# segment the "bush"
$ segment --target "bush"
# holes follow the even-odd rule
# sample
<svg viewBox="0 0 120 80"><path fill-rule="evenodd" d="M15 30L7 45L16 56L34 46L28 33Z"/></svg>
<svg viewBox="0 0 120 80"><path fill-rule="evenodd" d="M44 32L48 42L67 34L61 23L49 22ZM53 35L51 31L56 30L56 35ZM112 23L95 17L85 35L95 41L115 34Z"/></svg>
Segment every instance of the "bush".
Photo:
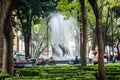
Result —
<svg viewBox="0 0 120 80"><path fill-rule="evenodd" d="M116 60L112 60L112 63L116 63Z"/></svg>
<svg viewBox="0 0 120 80"><path fill-rule="evenodd" d="M56 77L55 80L65 80L61 77Z"/></svg>
<svg viewBox="0 0 120 80"><path fill-rule="evenodd" d="M7 78L4 80L39 80L41 79L37 76L25 76L23 77L15 77Z"/></svg>
<svg viewBox="0 0 120 80"><path fill-rule="evenodd" d="M99 68L95 65L90 67L88 66L83 67L83 70L86 71L97 71L98 69Z"/></svg>
<svg viewBox="0 0 120 80"><path fill-rule="evenodd" d="M39 74L39 72L34 70L22 69L20 69L16 71L16 75L21 76L38 76Z"/></svg>
<svg viewBox="0 0 120 80"><path fill-rule="evenodd" d="M11 76L7 74L4 74L0 73L0 80L5 80L3 79L7 78Z"/></svg>
<svg viewBox="0 0 120 80"><path fill-rule="evenodd" d="M70 79L65 79L68 80L84 80L81 78L68 78Z"/></svg>
<svg viewBox="0 0 120 80"><path fill-rule="evenodd" d="M107 80L115 80L115 76L109 75L107 75Z"/></svg>
<svg viewBox="0 0 120 80"><path fill-rule="evenodd" d="M97 80L95 76L91 74L88 74L81 76L82 80Z"/></svg>
<svg viewBox="0 0 120 80"><path fill-rule="evenodd" d="M119 75L120 73L120 72L106 72L106 75L114 75L112 76Z"/></svg>
<svg viewBox="0 0 120 80"><path fill-rule="evenodd" d="M120 80L120 75L116 75L115 78L115 80Z"/></svg>

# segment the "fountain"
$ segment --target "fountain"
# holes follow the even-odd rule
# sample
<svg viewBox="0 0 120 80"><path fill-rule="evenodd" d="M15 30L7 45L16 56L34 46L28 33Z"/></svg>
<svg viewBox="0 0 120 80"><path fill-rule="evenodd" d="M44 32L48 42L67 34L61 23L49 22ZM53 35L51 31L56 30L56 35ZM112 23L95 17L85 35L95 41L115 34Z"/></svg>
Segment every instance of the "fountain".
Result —
<svg viewBox="0 0 120 80"><path fill-rule="evenodd" d="M49 51L49 55L46 57L50 57L52 56L57 59L62 59L75 58L75 56L79 56L80 52L80 40L79 29L76 25L76 23L77 23L75 19L71 17L72 18L67 19L66 17L61 14L57 13L51 13L50 16L52 16L49 21L48 23L49 25L49 29L51 34L50 35L50 42Z"/></svg>

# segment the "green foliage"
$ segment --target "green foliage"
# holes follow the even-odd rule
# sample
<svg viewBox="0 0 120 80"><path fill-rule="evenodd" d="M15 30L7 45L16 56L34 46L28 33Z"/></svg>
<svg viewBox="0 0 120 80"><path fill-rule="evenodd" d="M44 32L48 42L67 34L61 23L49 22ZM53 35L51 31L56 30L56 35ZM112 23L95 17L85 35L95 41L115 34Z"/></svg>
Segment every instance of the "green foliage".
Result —
<svg viewBox="0 0 120 80"><path fill-rule="evenodd" d="M0 73L0 80L5 80L3 79L7 78L11 76L7 74L4 74Z"/></svg>
<svg viewBox="0 0 120 80"><path fill-rule="evenodd" d="M71 16L77 17L78 16L77 11L80 9L79 4L76 0L72 0L70 3L68 0L61 0L57 2L59 3L58 4L56 8L56 9L62 13L63 14L69 17L69 16L73 15Z"/></svg>
<svg viewBox="0 0 120 80"><path fill-rule="evenodd" d="M109 6L110 7L119 6L120 4L120 0L105 0L108 2Z"/></svg>
<svg viewBox="0 0 120 80"><path fill-rule="evenodd" d="M26 69L22 69L16 70L16 74L20 76L38 76L39 74L39 72L34 70L32 70L25 68Z"/></svg>
<svg viewBox="0 0 120 80"><path fill-rule="evenodd" d="M43 40L41 39L46 38L45 34L46 36L46 28L43 24L45 23L40 23L42 24L37 24L32 27L32 41L33 41L37 42Z"/></svg>
<svg viewBox="0 0 120 80"><path fill-rule="evenodd" d="M90 26L90 27L94 28L95 26L95 24L94 24L96 20L95 21L95 16L92 14L94 14L92 9L90 5L90 3L89 5L87 1L86 3L86 11L87 15L88 23Z"/></svg>
<svg viewBox="0 0 120 80"><path fill-rule="evenodd" d="M113 60L112 59L112 63L115 63L117 61Z"/></svg>
<svg viewBox="0 0 120 80"><path fill-rule="evenodd" d="M64 78L61 77L56 77L55 80L60 80Z"/></svg>
<svg viewBox="0 0 120 80"><path fill-rule="evenodd" d="M96 80L96 77L94 75L90 74L85 74L87 75L82 76L82 80Z"/></svg>
<svg viewBox="0 0 120 80"><path fill-rule="evenodd" d="M22 69L18 69L21 73L25 72L24 75L16 77L15 76L10 78L5 78L5 80L40 80L38 79L43 80L97 80L97 76L98 72L97 67L98 69L98 65L91 65L93 64L86 66L85 66L82 71L82 67L80 70L80 65L64 65L60 66L56 65L40 66L37 66L33 68L34 67L27 67ZM107 76L107 80L111 80L111 79L115 80L119 80L120 78L120 74L119 76L120 72L119 73L120 69L120 64L115 64L109 63L111 64L105 64L105 72ZM39 75L38 76L34 75L33 76L31 75L30 77L31 72L35 72L35 71L39 72ZM26 76L26 74L28 74L30 75L28 76Z"/></svg>
<svg viewBox="0 0 120 80"><path fill-rule="evenodd" d="M7 78L4 80L39 80L41 79L37 76L25 76L23 77L15 77Z"/></svg>
<svg viewBox="0 0 120 80"><path fill-rule="evenodd" d="M31 29L33 25L38 24L39 24L41 19L39 18L43 18L42 19L47 17L49 14L50 13L53 11L55 11L55 8L57 3L54 1L46 0L48 1L34 0L17 0L16 3L15 9L13 13L14 13L14 17L13 18L17 17L16 18L17 20L14 19L14 25L18 26L18 24L21 29L21 31L24 37L25 44L26 58L29 57L29 48L31 36ZM45 39L45 38L46 37L42 38ZM44 27L43 25L42 27Z"/></svg>
<svg viewBox="0 0 120 80"><path fill-rule="evenodd" d="M39 15L37 16L41 15L45 15L45 16L49 14L51 12L55 10L56 4L55 2L50 1L46 1L32 0L17 0L16 8L18 8L16 9L23 11L20 13L31 13L33 15Z"/></svg>
<svg viewBox="0 0 120 80"><path fill-rule="evenodd" d="M112 11L114 12L114 16L117 20L120 16L119 13L120 15L120 6L114 6L116 7L112 7Z"/></svg>
<svg viewBox="0 0 120 80"><path fill-rule="evenodd" d="M30 28L32 24L32 22L35 24L40 22L40 18L39 20L40 16L48 17L46 16L51 12L55 10L56 3L51 1L46 1L48 2L42 1L44 2L37 0L17 0L15 8L14 15L16 15L20 22L19 23L21 23L22 26L20 27L24 28L22 30L26 35L26 33L30 34L31 32L30 31L31 29ZM17 22L14 24L16 24L19 22L14 21Z"/></svg>

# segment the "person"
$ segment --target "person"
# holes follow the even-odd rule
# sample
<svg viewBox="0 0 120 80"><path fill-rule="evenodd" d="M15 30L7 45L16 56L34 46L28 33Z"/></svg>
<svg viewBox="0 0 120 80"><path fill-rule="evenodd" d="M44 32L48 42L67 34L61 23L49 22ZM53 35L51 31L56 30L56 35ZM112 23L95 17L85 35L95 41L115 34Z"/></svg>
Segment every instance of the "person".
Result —
<svg viewBox="0 0 120 80"><path fill-rule="evenodd" d="M116 51L114 54L113 60L117 61L118 57L118 55Z"/></svg>
<svg viewBox="0 0 120 80"><path fill-rule="evenodd" d="M98 64L98 53L97 52L93 52L93 63L94 65Z"/></svg>
<svg viewBox="0 0 120 80"><path fill-rule="evenodd" d="M79 61L78 56L75 56L75 61L74 59L73 64L79 64L80 60Z"/></svg>
<svg viewBox="0 0 120 80"><path fill-rule="evenodd" d="M46 63L43 57L40 57L38 62L37 65L45 65Z"/></svg>
<svg viewBox="0 0 120 80"><path fill-rule="evenodd" d="M53 57L50 57L49 61L48 59L48 64L53 65L51 64L55 64L55 61Z"/></svg>
<svg viewBox="0 0 120 80"><path fill-rule="evenodd" d="M14 60L14 63L18 62L17 61L16 57L17 59L16 51L13 56Z"/></svg>

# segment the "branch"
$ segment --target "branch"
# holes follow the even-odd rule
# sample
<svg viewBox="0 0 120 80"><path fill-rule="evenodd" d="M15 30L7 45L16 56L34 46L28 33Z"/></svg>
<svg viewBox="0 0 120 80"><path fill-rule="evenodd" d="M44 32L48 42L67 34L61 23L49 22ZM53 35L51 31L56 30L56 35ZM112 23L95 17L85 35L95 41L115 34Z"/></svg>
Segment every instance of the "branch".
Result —
<svg viewBox="0 0 120 80"><path fill-rule="evenodd" d="M99 17L99 13L98 15L99 9L97 3L97 1L95 0L88 0L88 1L92 7L96 18Z"/></svg>

